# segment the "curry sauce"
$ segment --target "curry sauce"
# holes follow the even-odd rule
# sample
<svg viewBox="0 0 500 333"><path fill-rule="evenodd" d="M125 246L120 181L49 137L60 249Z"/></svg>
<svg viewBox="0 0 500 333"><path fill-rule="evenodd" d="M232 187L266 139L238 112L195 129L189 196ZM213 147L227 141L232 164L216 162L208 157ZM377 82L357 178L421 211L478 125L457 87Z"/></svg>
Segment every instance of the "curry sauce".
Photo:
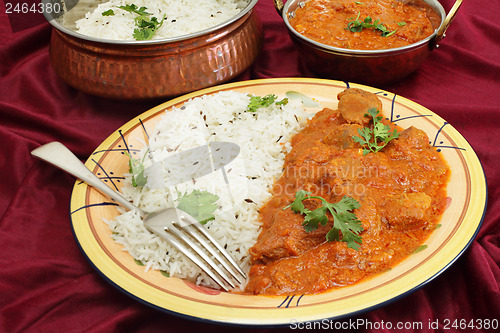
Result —
<svg viewBox="0 0 500 333"><path fill-rule="evenodd" d="M291 25L298 33L320 43L336 47L360 50L373 50L394 48L409 45L419 41L431 35L440 23L441 19L435 11L423 1L369 0L356 1L352 0L308 0L303 7L298 7L289 21Z"/></svg>
<svg viewBox="0 0 500 333"><path fill-rule="evenodd" d="M376 95L351 87L338 95L339 103L337 110L325 109L316 114L304 129L292 138L292 150L286 155L282 177L274 184L272 197L260 210L262 229L256 244L249 250L253 261L245 294L309 294L318 293L334 288L350 285L393 267L421 246L436 227L447 204L446 186L450 175L450 169L440 153L431 145L425 132L413 127L404 130L385 120L386 124L400 131L398 138L391 140L380 152L363 154L362 146L353 140L359 128L372 125L372 119L365 114L371 107L382 111L382 105ZM325 241L325 236L332 226L333 220L330 215L328 224L307 233L303 225L304 217L288 208L298 190L305 190L330 202L336 202L346 195L356 199L361 206L354 210L364 229L360 234L363 242L358 250L348 247L344 241ZM313 209L317 203L312 199L304 203Z"/></svg>

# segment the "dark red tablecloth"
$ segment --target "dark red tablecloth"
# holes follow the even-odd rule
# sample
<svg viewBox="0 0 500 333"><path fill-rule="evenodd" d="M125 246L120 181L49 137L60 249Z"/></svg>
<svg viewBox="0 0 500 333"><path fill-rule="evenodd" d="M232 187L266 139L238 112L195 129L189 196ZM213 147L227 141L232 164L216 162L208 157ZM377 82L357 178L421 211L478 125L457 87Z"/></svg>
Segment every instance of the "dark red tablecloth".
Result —
<svg viewBox="0 0 500 333"><path fill-rule="evenodd" d="M32 158L29 151L54 139L63 142L83 160L110 134L124 123L153 106L159 102L127 103L107 100L82 93L70 87L57 77L49 63L48 48L52 27L47 23L13 32L4 8L0 5L0 332L139 332L234 331L234 328L190 321L152 309L115 289L96 273L80 251L72 235L68 208L74 179L49 165ZM470 329L454 329L451 324L456 320L460 322L500 319L500 171L500 0L465 0L439 49L431 54L417 73L399 83L382 88L419 103L445 118L470 142L481 160L487 178L489 199L482 226L476 238L464 254L449 268L422 288L404 298L382 307L353 317L378 324L378 329L360 326L360 331L374 332L391 331L382 328L382 323L422 323L425 332L481 331ZM254 65L236 79L306 76L314 77L301 62L282 21L275 11L271 0L260 0L255 9L263 22L265 33L265 47ZM441 0L447 12L454 0ZM439 329L428 329L428 322L440 323ZM443 326L448 320L450 330Z"/></svg>

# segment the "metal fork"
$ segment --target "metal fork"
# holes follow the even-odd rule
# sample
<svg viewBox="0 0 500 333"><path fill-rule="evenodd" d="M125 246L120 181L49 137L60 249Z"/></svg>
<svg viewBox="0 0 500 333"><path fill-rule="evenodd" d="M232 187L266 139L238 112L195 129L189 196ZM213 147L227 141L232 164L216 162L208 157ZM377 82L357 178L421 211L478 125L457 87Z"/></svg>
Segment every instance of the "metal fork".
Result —
<svg viewBox="0 0 500 333"><path fill-rule="evenodd" d="M129 210L135 210L140 214L147 229L163 238L179 250L201 269L223 289L227 291L236 287L235 282L243 285L246 275L236 262L222 246L208 233L207 229L188 213L175 208L171 208L152 213L147 213L134 205L119 193L108 186L94 174L65 146L59 142L52 142L37 148L31 152L32 155L53 165L81 180L117 202Z"/></svg>

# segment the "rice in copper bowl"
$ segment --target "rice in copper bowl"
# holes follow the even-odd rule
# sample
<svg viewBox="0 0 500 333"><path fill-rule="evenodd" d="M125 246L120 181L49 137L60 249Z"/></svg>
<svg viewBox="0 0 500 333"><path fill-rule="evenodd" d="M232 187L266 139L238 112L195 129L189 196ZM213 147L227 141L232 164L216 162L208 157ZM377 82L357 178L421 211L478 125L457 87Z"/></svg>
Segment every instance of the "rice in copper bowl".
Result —
<svg viewBox="0 0 500 333"><path fill-rule="evenodd" d="M149 23L154 18L159 25L151 39L159 39L180 36L197 32L215 26L228 20L237 15L247 3L237 0L160 0L156 1L140 0L111 0L100 4L76 22L76 31L85 35L98 38L116 40L130 40L135 39L134 32L141 24L137 20L143 18Z"/></svg>

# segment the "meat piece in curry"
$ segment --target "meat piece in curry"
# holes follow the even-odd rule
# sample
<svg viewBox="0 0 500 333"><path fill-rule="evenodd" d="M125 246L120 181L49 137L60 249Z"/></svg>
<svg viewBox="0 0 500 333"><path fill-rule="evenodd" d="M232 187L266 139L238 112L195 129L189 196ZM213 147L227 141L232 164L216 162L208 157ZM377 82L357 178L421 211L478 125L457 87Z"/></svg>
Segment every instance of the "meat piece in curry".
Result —
<svg viewBox="0 0 500 333"><path fill-rule="evenodd" d="M375 107L378 111L382 109L382 104L375 94L370 93L362 90L345 90L338 95L338 110L341 114L343 119L348 123L353 123L365 126L371 121L370 117L366 115L368 110Z"/></svg>
<svg viewBox="0 0 500 333"><path fill-rule="evenodd" d="M370 108L382 109L382 105L376 95L351 87L338 95L339 102L337 111L326 108L316 114L306 127L292 138L292 150L286 155L282 177L274 184L272 197L260 210L262 229L257 241L250 251L253 262L245 292L251 294L311 294L353 284L390 268L407 257L425 241L438 223L447 203L446 187L451 171L438 151L430 145L426 133L413 127L404 130L385 120L385 124L397 129L400 133L399 137L390 141L380 152L363 154L362 146L352 139L360 128L372 125L373 120L365 115ZM307 233L303 225L304 216L287 208L299 190L305 190L330 202L336 202L346 195L356 199L361 206L353 211L362 223L362 243L357 251L341 241L326 241L325 235L334 224L331 214L327 224ZM305 200L304 205L312 210L319 204L317 200Z"/></svg>

